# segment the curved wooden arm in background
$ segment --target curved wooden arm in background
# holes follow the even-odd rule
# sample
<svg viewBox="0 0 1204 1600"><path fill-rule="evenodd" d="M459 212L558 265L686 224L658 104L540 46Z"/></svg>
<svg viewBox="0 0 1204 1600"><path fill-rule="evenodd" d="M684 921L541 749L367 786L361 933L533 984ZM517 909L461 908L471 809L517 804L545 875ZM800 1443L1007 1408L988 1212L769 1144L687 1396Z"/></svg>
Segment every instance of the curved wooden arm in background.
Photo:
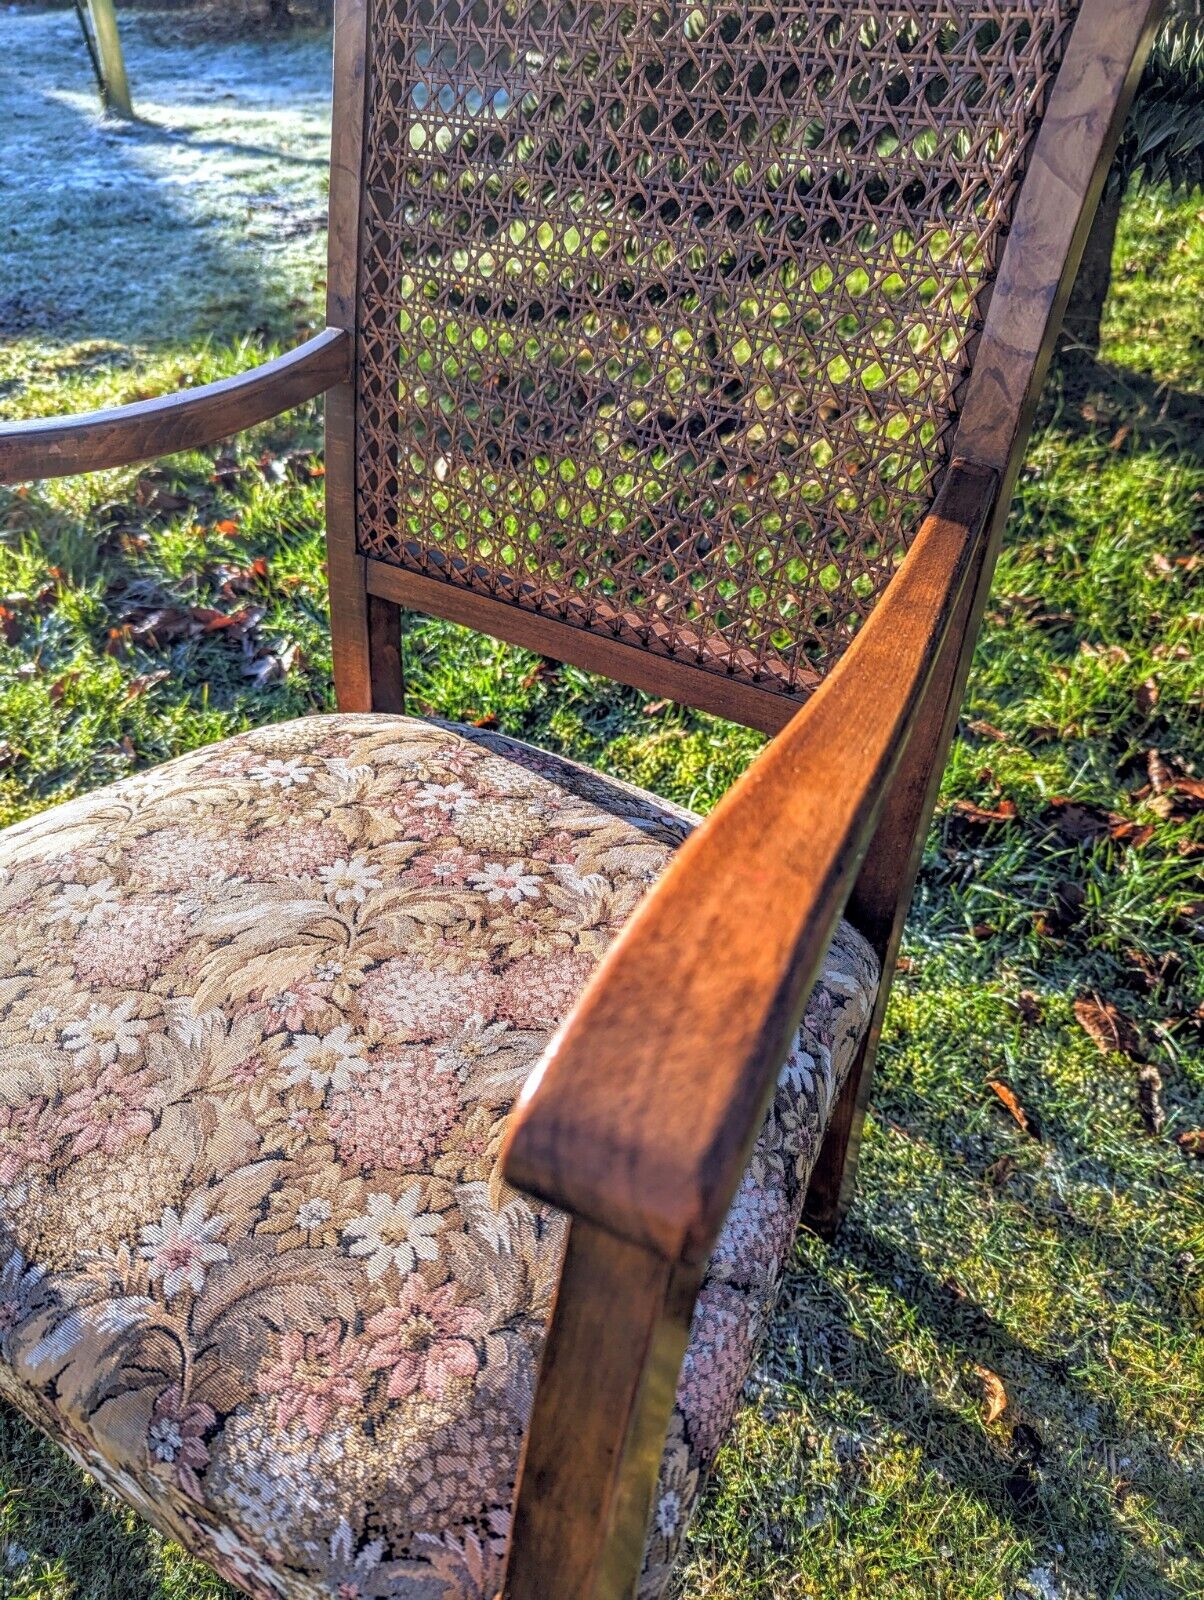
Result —
<svg viewBox="0 0 1204 1600"><path fill-rule="evenodd" d="M329 328L291 352L230 379L135 404L79 416L39 419L0 426L0 484L18 483L124 466L212 443L264 421L318 395L347 378L351 363L352 337L342 329Z"/></svg>

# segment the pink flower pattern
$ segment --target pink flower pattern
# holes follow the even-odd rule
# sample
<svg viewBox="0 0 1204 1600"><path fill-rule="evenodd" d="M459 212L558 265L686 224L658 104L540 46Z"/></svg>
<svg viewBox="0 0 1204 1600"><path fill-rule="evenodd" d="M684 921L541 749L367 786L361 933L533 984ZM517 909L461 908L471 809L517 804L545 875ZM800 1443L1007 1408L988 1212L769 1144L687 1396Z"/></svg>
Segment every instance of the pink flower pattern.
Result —
<svg viewBox="0 0 1204 1600"><path fill-rule="evenodd" d="M331 1100L330 1127L341 1159L349 1168L367 1171L379 1168L392 1171L422 1168L440 1153L460 1113L460 1088L454 1074L439 1063L429 1050L420 1050L401 1061L374 1061L371 1074Z"/></svg>
<svg viewBox="0 0 1204 1600"><path fill-rule="evenodd" d="M277 1358L262 1369L257 1380L258 1393L276 1398L275 1420L281 1430L297 1418L310 1435L322 1434L338 1409L355 1406L362 1394L362 1383L358 1374L361 1347L355 1338L344 1335L339 1323L331 1321L319 1335L292 1330L283 1336Z"/></svg>
<svg viewBox="0 0 1204 1600"><path fill-rule="evenodd" d="M105 1067L95 1081L86 1084L65 1100L61 1109L58 1130L61 1136L70 1139L70 1156L80 1157L98 1149L115 1156L125 1147L148 1134L154 1126L153 1106L158 1099L154 1086L154 1074L151 1069L131 1070L118 1062Z"/></svg>
<svg viewBox="0 0 1204 1600"><path fill-rule="evenodd" d="M474 1309L457 1304L456 1285L449 1283L431 1291L417 1273L403 1281L398 1304L382 1311L368 1321L364 1334L370 1342L366 1363L369 1369L389 1371L387 1391L389 1399L403 1399L419 1390L432 1399L442 1399L451 1380L472 1378L482 1363L474 1342L486 1333L486 1318Z"/></svg>

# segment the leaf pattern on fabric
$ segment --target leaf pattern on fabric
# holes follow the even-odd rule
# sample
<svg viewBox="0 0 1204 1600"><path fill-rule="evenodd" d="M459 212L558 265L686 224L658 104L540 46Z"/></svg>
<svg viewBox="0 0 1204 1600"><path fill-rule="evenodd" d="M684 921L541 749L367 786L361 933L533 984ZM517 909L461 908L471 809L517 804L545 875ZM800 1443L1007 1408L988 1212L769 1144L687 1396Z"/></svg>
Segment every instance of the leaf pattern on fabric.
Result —
<svg viewBox="0 0 1204 1600"><path fill-rule="evenodd" d="M501 1575L515 1473L564 1243L564 1217L507 1188L497 1164L506 1118L526 1078L603 951L697 819L646 794L494 734L398 717L336 715L257 731L179 759L5 831L0 850L0 1391L127 1503L252 1595L300 1600L465 1600L493 1595ZM867 1023L878 976L868 945L842 925L699 1299L656 1500L642 1596L663 1591L703 1479L738 1401L832 1101Z"/></svg>

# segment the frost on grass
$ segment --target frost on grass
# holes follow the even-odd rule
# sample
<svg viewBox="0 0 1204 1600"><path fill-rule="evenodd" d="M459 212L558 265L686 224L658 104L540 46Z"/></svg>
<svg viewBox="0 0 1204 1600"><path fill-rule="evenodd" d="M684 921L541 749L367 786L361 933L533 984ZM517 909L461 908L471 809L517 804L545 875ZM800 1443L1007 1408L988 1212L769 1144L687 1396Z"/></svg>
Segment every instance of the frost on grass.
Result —
<svg viewBox="0 0 1204 1600"><path fill-rule="evenodd" d="M122 343L205 334L218 339L266 328L285 333L319 311L324 268L330 83L329 41L322 38L191 43L159 38L153 14L124 12L121 25L138 122L129 125L103 117L77 20L70 10L34 13L0 4L0 341L19 337L53 348L83 337Z"/></svg>

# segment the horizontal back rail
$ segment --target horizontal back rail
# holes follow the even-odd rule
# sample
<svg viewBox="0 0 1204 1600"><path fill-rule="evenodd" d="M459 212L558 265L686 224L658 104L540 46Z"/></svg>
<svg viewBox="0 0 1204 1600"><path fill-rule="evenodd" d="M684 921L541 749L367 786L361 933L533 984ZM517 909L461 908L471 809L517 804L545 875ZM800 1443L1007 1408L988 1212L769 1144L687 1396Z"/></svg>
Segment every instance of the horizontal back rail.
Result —
<svg viewBox="0 0 1204 1600"><path fill-rule="evenodd" d="M588 631L524 608L521 602L506 603L447 582L368 558L365 565L368 593L409 609L442 618L655 695L664 696L772 735L784 728L799 709L801 701L710 672L599 631Z"/></svg>

